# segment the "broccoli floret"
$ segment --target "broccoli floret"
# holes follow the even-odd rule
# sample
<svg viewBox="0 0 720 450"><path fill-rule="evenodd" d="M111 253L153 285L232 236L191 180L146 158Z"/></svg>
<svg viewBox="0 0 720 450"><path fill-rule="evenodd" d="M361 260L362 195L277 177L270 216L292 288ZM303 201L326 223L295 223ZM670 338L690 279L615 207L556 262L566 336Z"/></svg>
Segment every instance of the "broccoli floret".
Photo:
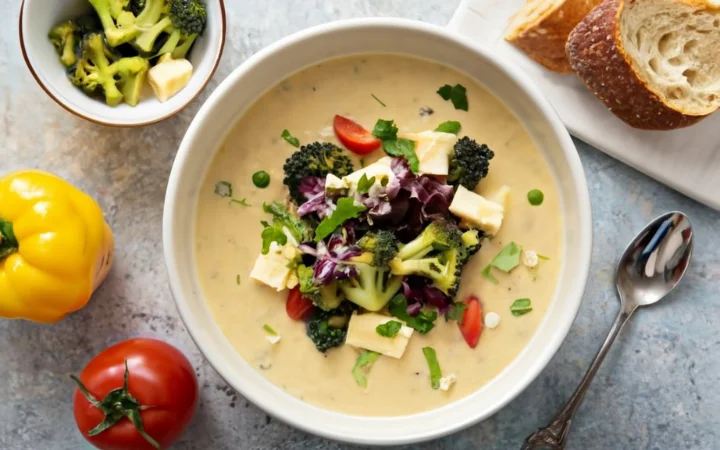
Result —
<svg viewBox="0 0 720 450"><path fill-rule="evenodd" d="M108 42L111 47L116 47L124 43L129 42L141 33L143 25L147 27L151 26L159 20L165 0L147 0L146 7L141 14L144 21L140 23L140 16L136 19L134 15L129 11L124 10L123 5L127 6L127 2L123 2L120 0L88 0L96 12L101 23ZM156 9L159 4L160 10L156 17L145 13L154 6Z"/></svg>
<svg viewBox="0 0 720 450"><path fill-rule="evenodd" d="M304 242L312 240L312 235L313 231L306 222L295 214L291 212L282 204L278 202L270 204L263 204L263 210L273 216L273 225L281 229L296 241L291 243L296 246Z"/></svg>
<svg viewBox="0 0 720 450"><path fill-rule="evenodd" d="M63 65L69 67L75 64L77 60L76 51L78 42L78 38L77 34L78 30L78 26L75 22L70 20L62 23L52 28L49 32L48 37L55 48Z"/></svg>
<svg viewBox="0 0 720 450"><path fill-rule="evenodd" d="M148 53L152 52L161 55L170 53L174 59L184 58L197 37L204 31L207 18L207 12L204 4L198 0L167 0L167 15L149 29L143 32L135 41L135 45L141 52ZM166 34L167 38L157 52L158 44Z"/></svg>
<svg viewBox="0 0 720 450"><path fill-rule="evenodd" d="M375 267L388 270L390 261L397 255L399 248L398 241L394 234L390 231L385 230L381 230L376 232L370 232L358 241L358 245L362 251L372 256L371 261L366 261ZM364 255L360 257L366 259L369 257Z"/></svg>
<svg viewBox="0 0 720 450"><path fill-rule="evenodd" d="M451 160L447 182L457 188L460 184L469 190L474 190L481 179L487 176L489 169L489 162L494 156L494 152L488 148L485 144L480 145L474 140L467 137L463 137L454 145L454 155Z"/></svg>
<svg viewBox="0 0 720 450"><path fill-rule="evenodd" d="M354 171L350 158L346 156L340 148L330 143L316 142L302 147L288 158L283 167L285 174L284 183L288 188L292 198L299 206L307 200L298 189L303 179L308 176L323 177L330 173L339 177L347 176Z"/></svg>
<svg viewBox="0 0 720 450"><path fill-rule="evenodd" d="M125 101L138 103L133 91L137 85L141 86L149 67L148 62L140 57L116 58L115 54L107 47L102 33L88 33L82 41L78 62L70 69L69 77L71 82L89 94L100 93L104 94L107 104L111 106L116 106L124 99L124 93L128 95Z"/></svg>
<svg viewBox="0 0 720 450"><path fill-rule="evenodd" d="M316 283L313 274L313 269L304 265L298 265L297 272L299 281L300 291L304 296L312 301L315 306L325 311L334 310L340 306L344 299L342 292L339 291L337 282L333 282L327 285L320 285Z"/></svg>
<svg viewBox="0 0 720 450"><path fill-rule="evenodd" d="M424 276L432 280L432 285L452 297L456 295L459 285L462 269L469 257L478 250L480 245L478 232L474 230L463 234L454 223L443 220L439 220L430 224L417 238L401 248L396 258L391 261L390 265L392 274L401 276L414 275Z"/></svg>
<svg viewBox="0 0 720 450"><path fill-rule="evenodd" d="M325 353L330 348L343 345L347 334L347 326L349 314L344 307L330 311L318 310L308 321L306 327L306 332L308 336L314 343L318 351Z"/></svg>

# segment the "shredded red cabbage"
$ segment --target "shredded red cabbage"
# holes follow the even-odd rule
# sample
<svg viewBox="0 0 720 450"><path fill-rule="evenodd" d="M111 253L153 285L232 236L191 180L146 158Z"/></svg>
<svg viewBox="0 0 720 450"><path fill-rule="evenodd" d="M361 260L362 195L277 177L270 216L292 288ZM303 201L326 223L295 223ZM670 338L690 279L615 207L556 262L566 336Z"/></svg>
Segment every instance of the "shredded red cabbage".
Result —
<svg viewBox="0 0 720 450"><path fill-rule="evenodd" d="M407 299L408 303L407 311L410 316L416 316L424 305L430 305L436 307L441 314L445 314L453 303L452 299L445 294L439 289L429 284L429 279L422 277L413 276L406 278L403 282L403 293Z"/></svg>
<svg viewBox="0 0 720 450"><path fill-rule="evenodd" d="M322 241L317 243L315 247L308 243L301 244L299 248L303 253L308 254L316 258L313 268L313 274L314 278L318 284L326 285L336 280L343 280L353 278L357 276L357 271L354 265L347 264L347 261L356 256L359 256L362 252L357 246L348 244L345 237L341 234L336 233L329 240L327 244Z"/></svg>
<svg viewBox="0 0 720 450"><path fill-rule="evenodd" d="M316 177L308 176L303 179L298 189L308 200L300 206L297 212L298 216L302 217L315 212L321 220L325 217L331 215L335 207L333 201L326 196L325 185L325 177Z"/></svg>

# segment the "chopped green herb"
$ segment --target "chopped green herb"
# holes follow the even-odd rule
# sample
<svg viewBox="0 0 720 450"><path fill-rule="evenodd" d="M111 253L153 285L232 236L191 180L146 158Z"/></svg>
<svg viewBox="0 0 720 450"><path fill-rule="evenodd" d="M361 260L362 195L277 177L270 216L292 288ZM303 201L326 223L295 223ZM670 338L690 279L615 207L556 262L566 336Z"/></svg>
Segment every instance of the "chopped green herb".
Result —
<svg viewBox="0 0 720 450"><path fill-rule="evenodd" d="M274 223L272 226L265 221L261 222L265 227L261 233L262 243L262 254L266 255L269 251L271 243L276 242L283 247L287 242L287 237L283 231L281 223Z"/></svg>
<svg viewBox="0 0 720 450"><path fill-rule="evenodd" d="M455 108L455 109L459 110L468 111L469 107L467 98L466 89L465 87L459 84L452 86L446 84L440 88L437 92L445 101L450 100Z"/></svg>
<svg viewBox="0 0 720 450"><path fill-rule="evenodd" d="M420 311L417 316L410 316L407 311L407 298L402 294L396 294L391 300L389 306L389 311L391 315L403 321L408 326L416 330L422 334L425 334L432 330L435 325L434 323L437 318L437 312L433 311Z"/></svg>
<svg viewBox="0 0 720 450"><path fill-rule="evenodd" d="M492 276L491 268L496 268L504 272L508 273L520 264L521 247L515 242L511 241L508 245L499 252L482 272L484 276L495 283L497 283L497 279Z"/></svg>
<svg viewBox="0 0 720 450"><path fill-rule="evenodd" d="M440 388L440 381L442 377L442 371L438 361L435 349L431 347L424 347L422 350L428 365L429 371L430 371L431 387L436 390Z"/></svg>
<svg viewBox="0 0 720 450"><path fill-rule="evenodd" d="M368 384L367 377L370 370L375 361L379 358L380 354L372 351L365 351L360 353L352 370L352 374L357 384L362 388L366 388Z"/></svg>
<svg viewBox="0 0 720 450"><path fill-rule="evenodd" d="M281 137L287 142L295 147L299 147L300 146L300 142L298 138L292 136L289 131L286 129L282 131Z"/></svg>
<svg viewBox="0 0 720 450"><path fill-rule="evenodd" d="M550 257L543 255L537 254L539 255L537 255L539 259L545 260L547 260L545 261L550 260Z"/></svg>
<svg viewBox="0 0 720 450"><path fill-rule="evenodd" d="M447 133L456 134L460 131L461 127L460 122L454 121L447 121L440 124L434 131Z"/></svg>
<svg viewBox="0 0 720 450"><path fill-rule="evenodd" d="M233 188L231 183L226 181L221 181L216 183L214 193L221 197L232 197L233 193Z"/></svg>
<svg viewBox="0 0 720 450"><path fill-rule="evenodd" d="M355 205L354 199L347 197L339 199L336 207L331 216L327 217L320 223L315 231L315 241L318 242L331 234L346 221L350 219L356 218L367 209L364 205Z"/></svg>
<svg viewBox="0 0 720 450"><path fill-rule="evenodd" d="M467 303L461 302L456 302L451 305L446 314L446 320L453 320L459 322L457 323L462 323L465 311L468 307Z"/></svg>
<svg viewBox="0 0 720 450"><path fill-rule="evenodd" d="M371 96L380 104L384 107L388 106L376 96L375 95L371 93Z"/></svg>
<svg viewBox="0 0 720 450"><path fill-rule="evenodd" d="M522 298L524 299L519 299L514 301L510 307L511 313L515 316L519 316L523 315L532 311L531 300L527 298Z"/></svg>
<svg viewBox="0 0 720 450"><path fill-rule="evenodd" d="M538 206L542 204L544 200L544 195L542 191L537 189L532 189L534 190L529 191L527 195L528 200L530 204L534 206Z"/></svg>
<svg viewBox="0 0 720 450"><path fill-rule="evenodd" d="M375 137L384 141L387 140L393 140L397 138L398 129L393 120L389 120L379 119L376 123L372 133Z"/></svg>
<svg viewBox="0 0 720 450"><path fill-rule="evenodd" d="M359 161L361 168L364 168L366 163L365 162L364 158L360 158Z"/></svg>
<svg viewBox="0 0 720 450"><path fill-rule="evenodd" d="M419 170L419 160L415 152L415 142L407 139L397 139L391 140L383 141L383 149L389 156L403 157L407 160L412 171L416 174Z"/></svg>
<svg viewBox="0 0 720 450"><path fill-rule="evenodd" d="M402 325L399 321L391 320L383 324L377 325L376 330L377 334L384 337L393 338L397 335L402 327Z"/></svg>
<svg viewBox="0 0 720 450"><path fill-rule="evenodd" d="M264 330L268 333L273 336L277 336L278 335L276 331L269 325L268 324L264 324L263 327Z"/></svg>
<svg viewBox="0 0 720 450"><path fill-rule="evenodd" d="M232 204L233 203L241 205L246 207L250 207L253 206L249 204L245 198L241 199L237 199L233 198L230 200Z"/></svg>
<svg viewBox="0 0 720 450"><path fill-rule="evenodd" d="M268 172L261 170L253 174L252 179L254 185L259 188L267 188L270 183L270 176Z"/></svg>
<svg viewBox="0 0 720 450"><path fill-rule="evenodd" d="M241 285L241 275L239 274L237 274L236 279L236 283L238 286Z"/></svg>
<svg viewBox="0 0 720 450"><path fill-rule="evenodd" d="M376 177L372 176L369 180L366 175L367 174L363 174L357 185L357 192L360 193L368 193L370 189L376 181Z"/></svg>

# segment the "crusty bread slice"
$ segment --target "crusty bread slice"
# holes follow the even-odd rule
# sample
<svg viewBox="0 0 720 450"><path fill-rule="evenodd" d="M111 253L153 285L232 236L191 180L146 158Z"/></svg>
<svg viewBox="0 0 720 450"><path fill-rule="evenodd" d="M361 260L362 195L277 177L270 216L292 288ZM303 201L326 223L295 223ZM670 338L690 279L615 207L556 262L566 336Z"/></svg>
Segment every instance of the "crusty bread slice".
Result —
<svg viewBox="0 0 720 450"><path fill-rule="evenodd" d="M692 125L720 108L720 0L606 0L587 16L570 35L567 45L568 56L573 69L593 93L600 98L613 113L633 127L654 130L674 129Z"/></svg>
<svg viewBox="0 0 720 450"><path fill-rule="evenodd" d="M528 0L526 4L511 17L508 28L505 35L505 39L522 50L530 57L548 69L558 72L566 73L571 71L565 50L565 46L568 36L573 29L601 0Z"/></svg>

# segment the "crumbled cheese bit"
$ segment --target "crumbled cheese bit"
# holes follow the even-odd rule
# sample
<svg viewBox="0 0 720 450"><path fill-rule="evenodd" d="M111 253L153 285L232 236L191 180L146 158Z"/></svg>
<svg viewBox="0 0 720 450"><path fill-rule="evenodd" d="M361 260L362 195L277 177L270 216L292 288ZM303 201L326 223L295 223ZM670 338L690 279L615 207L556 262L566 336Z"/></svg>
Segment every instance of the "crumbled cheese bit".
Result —
<svg viewBox="0 0 720 450"><path fill-rule="evenodd" d="M275 344L276 344L281 340L281 336L279 335L269 335L267 336L266 337L267 341L274 345Z"/></svg>
<svg viewBox="0 0 720 450"><path fill-rule="evenodd" d="M446 391L448 391L453 384L457 381L457 376L453 373L441 378L440 381L440 389Z"/></svg>
<svg viewBox="0 0 720 450"><path fill-rule="evenodd" d="M526 250L524 251L523 252L523 263L526 267L530 268L534 268L538 265L539 259L538 254L534 251L530 250Z"/></svg>
<svg viewBox="0 0 720 450"><path fill-rule="evenodd" d="M485 315L484 321L484 325L488 328L492 329L496 328L499 324L501 319L500 315L494 312L490 312Z"/></svg>

